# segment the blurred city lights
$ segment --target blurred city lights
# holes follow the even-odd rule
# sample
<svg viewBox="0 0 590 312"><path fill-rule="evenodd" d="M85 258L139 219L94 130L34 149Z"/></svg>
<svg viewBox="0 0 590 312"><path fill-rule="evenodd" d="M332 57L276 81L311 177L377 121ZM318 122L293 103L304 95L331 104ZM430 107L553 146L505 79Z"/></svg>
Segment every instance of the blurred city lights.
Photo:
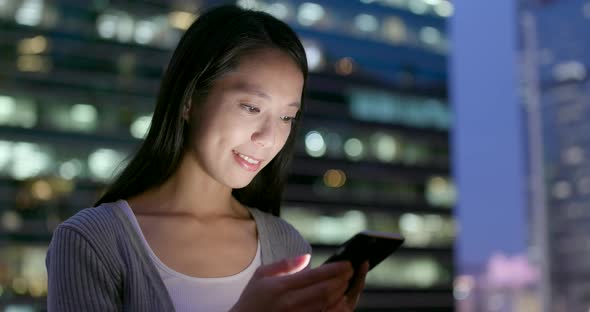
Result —
<svg viewBox="0 0 590 312"><path fill-rule="evenodd" d="M103 148L97 150L91 154L88 159L88 165L91 172L94 176L100 180L107 180L116 174L115 169L117 169L121 163L123 159L123 155L115 150Z"/></svg>
<svg viewBox="0 0 590 312"><path fill-rule="evenodd" d="M364 148L362 143L359 139L355 138L350 138L345 142L344 146L344 150L346 154L350 159L357 160L361 158L363 154Z"/></svg>
<svg viewBox="0 0 590 312"><path fill-rule="evenodd" d="M74 104L70 109L70 118L72 122L76 124L76 128L83 130L91 130L95 128L97 121L97 114L98 116L97 110L93 105L85 104Z"/></svg>
<svg viewBox="0 0 590 312"><path fill-rule="evenodd" d="M341 170L334 169L330 169L325 172L323 179L325 185L330 187L337 188L341 187L345 184L346 180L346 176L344 172Z"/></svg>
<svg viewBox="0 0 590 312"><path fill-rule="evenodd" d="M53 190L50 184L45 180L41 179L34 182L31 187L31 190L33 197L39 200L45 200L43 201L50 200L53 196Z"/></svg>
<svg viewBox="0 0 590 312"><path fill-rule="evenodd" d="M427 26L420 29L420 40L427 44L431 45L435 45L439 43L441 39L441 35L439 31L436 28Z"/></svg>
<svg viewBox="0 0 590 312"><path fill-rule="evenodd" d="M444 17L448 17L452 16L454 12L454 8L453 4L449 1L445 0L441 0L434 8L434 10L439 16Z"/></svg>
<svg viewBox="0 0 590 312"><path fill-rule="evenodd" d="M51 66L49 59L36 55L22 55L17 58L17 67L20 71L25 72L47 72L50 70Z"/></svg>
<svg viewBox="0 0 590 312"><path fill-rule="evenodd" d="M552 192L554 197L558 199L565 199L571 196L572 192L571 184L567 181L559 181L554 184Z"/></svg>
<svg viewBox="0 0 590 312"><path fill-rule="evenodd" d="M72 159L67 161L60 165L59 172L60 176L64 178L65 179L72 179L81 174L82 170L82 163L80 160L76 159Z"/></svg>
<svg viewBox="0 0 590 312"><path fill-rule="evenodd" d="M468 275L461 275L456 278L454 282L453 295L456 300L463 300L469 297L475 286L475 281L473 277Z"/></svg>
<svg viewBox="0 0 590 312"><path fill-rule="evenodd" d="M558 81L570 81L568 80L581 81L586 78L587 74L586 66L582 63L578 61L570 61L568 62L564 62L557 64L553 67L553 77Z"/></svg>
<svg viewBox="0 0 590 312"><path fill-rule="evenodd" d="M368 14L360 14L355 17L355 18L354 22L356 27L360 30L366 32L375 32L378 28L378 21L376 17L372 15Z"/></svg>
<svg viewBox="0 0 590 312"><path fill-rule="evenodd" d="M303 40L302 43L304 47L306 54L308 65L310 71L316 71L320 69L323 64L323 55L322 50L318 44L315 41Z"/></svg>
<svg viewBox="0 0 590 312"><path fill-rule="evenodd" d="M326 145L324 140L322 136L319 132L315 131L311 131L306 134L305 139L305 147L306 151L310 156L315 157L320 157L324 155L326 151Z"/></svg>
<svg viewBox="0 0 590 312"><path fill-rule="evenodd" d="M19 24L29 26L37 26L41 23L43 14L43 0L24 0L21 5L16 12L15 17L15 21Z"/></svg>
<svg viewBox="0 0 590 312"><path fill-rule="evenodd" d="M31 38L22 39L18 44L18 48L17 49L20 54L38 54L42 53L46 51L48 47L48 43L47 39L43 36L39 36Z"/></svg>
<svg viewBox="0 0 590 312"><path fill-rule="evenodd" d="M400 43L406 41L407 35L406 25L402 19L394 16L391 16L386 18L383 24L383 33L386 39L394 43Z"/></svg>
<svg viewBox="0 0 590 312"><path fill-rule="evenodd" d="M146 135L149 129L151 123L152 117L151 115L147 116L142 116L138 117L135 121L134 120L130 127L130 132L132 136L136 138L141 139L145 138Z"/></svg>
<svg viewBox="0 0 590 312"><path fill-rule="evenodd" d="M133 38L134 32L134 20L128 13L121 12L118 17L117 24L116 36L119 41L124 42L129 42Z"/></svg>
<svg viewBox="0 0 590 312"><path fill-rule="evenodd" d="M428 10L428 4L427 4L422 0L408 0L408 8L412 13L420 15L424 15Z"/></svg>
<svg viewBox="0 0 590 312"><path fill-rule="evenodd" d="M97 30L100 37L107 39L111 39L115 37L117 30L118 16L114 14L106 13L100 15L97 20Z"/></svg>
<svg viewBox="0 0 590 312"><path fill-rule="evenodd" d="M7 210L3 212L2 213L0 220L2 226L5 230L9 232L13 232L18 231L21 227L23 222L21 216L16 212L11 210Z"/></svg>
<svg viewBox="0 0 590 312"><path fill-rule="evenodd" d="M373 151L378 160L385 162L391 162L396 158L399 147L397 141L390 135L381 133L377 133L371 136L371 144L373 148Z"/></svg>
<svg viewBox="0 0 590 312"><path fill-rule="evenodd" d="M289 14L289 12L288 8L285 4L278 2L274 2L276 3L273 3L268 6L267 7L265 11L270 14L279 19L283 20L287 18Z"/></svg>
<svg viewBox="0 0 590 312"><path fill-rule="evenodd" d="M196 19L197 17L196 15L188 12L182 11L174 11L169 13L168 17L169 23L172 27L179 29L184 30L188 29Z"/></svg>
<svg viewBox="0 0 590 312"><path fill-rule="evenodd" d="M150 21L144 21L138 21L135 29L134 40L139 44L146 44L150 43L153 39L155 35L157 27L155 23Z"/></svg>
<svg viewBox="0 0 590 312"><path fill-rule="evenodd" d="M436 206L445 206L449 207L454 205L456 201L457 196L455 187L448 179L441 177L436 176L428 179L426 183L426 187L425 194L427 200L429 204Z"/></svg>
<svg viewBox="0 0 590 312"><path fill-rule="evenodd" d="M309 2L305 2L300 5L297 17L299 23L304 26L312 26L323 18L325 14L324 8L320 5L315 3Z"/></svg>
<svg viewBox="0 0 590 312"><path fill-rule="evenodd" d="M343 57L345 58L342 58L336 62L335 69L337 73L344 76L349 75L353 72L354 68L354 64L352 58L348 57Z"/></svg>
<svg viewBox="0 0 590 312"><path fill-rule="evenodd" d="M16 111L16 102L14 98L9 96L0 96L0 123L5 123L11 119L12 119Z"/></svg>
<svg viewBox="0 0 590 312"><path fill-rule="evenodd" d="M564 151L562 156L563 160L566 164L575 165L582 163L584 160L584 151L582 147L575 145L577 146L572 146L568 148Z"/></svg>
<svg viewBox="0 0 590 312"><path fill-rule="evenodd" d="M48 167L51 163L51 157L46 152L42 151L38 144L23 142L16 142L13 146L13 158L12 177L18 180L23 180L37 175Z"/></svg>

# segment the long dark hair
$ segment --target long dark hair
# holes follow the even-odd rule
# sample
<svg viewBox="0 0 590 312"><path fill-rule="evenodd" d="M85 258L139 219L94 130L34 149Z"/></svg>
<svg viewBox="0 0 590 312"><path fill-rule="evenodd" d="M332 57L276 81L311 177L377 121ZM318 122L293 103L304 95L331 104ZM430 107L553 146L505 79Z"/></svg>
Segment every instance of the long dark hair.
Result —
<svg viewBox="0 0 590 312"><path fill-rule="evenodd" d="M237 67L241 57L249 53L266 48L278 49L288 54L300 68L304 78L304 90L308 69L304 48L294 32L288 25L266 13L242 9L231 4L212 9L199 17L184 34L175 50L162 80L150 129L144 141L130 162L94 205L128 198L162 184L175 173L183 156L186 141L188 137L188 126L182 117L183 105L192 99L192 106L200 105L216 79ZM299 122L295 121L292 125L290 134L283 148L271 162L257 174L247 187L232 190L232 195L243 204L278 216L280 212L280 204ZM300 108L299 115L303 109L303 102Z"/></svg>

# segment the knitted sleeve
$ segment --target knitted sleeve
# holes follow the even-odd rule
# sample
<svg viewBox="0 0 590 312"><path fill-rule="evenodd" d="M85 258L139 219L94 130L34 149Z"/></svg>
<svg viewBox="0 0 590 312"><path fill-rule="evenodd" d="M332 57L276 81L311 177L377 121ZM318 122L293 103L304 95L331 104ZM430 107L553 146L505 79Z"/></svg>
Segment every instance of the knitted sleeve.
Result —
<svg viewBox="0 0 590 312"><path fill-rule="evenodd" d="M47 307L49 312L55 311L64 312L91 311L103 312L120 310L121 302L114 272L107 267L100 259L95 249L83 235L75 229L65 226L59 226L54 233L46 258L46 266L48 274L48 286Z"/></svg>

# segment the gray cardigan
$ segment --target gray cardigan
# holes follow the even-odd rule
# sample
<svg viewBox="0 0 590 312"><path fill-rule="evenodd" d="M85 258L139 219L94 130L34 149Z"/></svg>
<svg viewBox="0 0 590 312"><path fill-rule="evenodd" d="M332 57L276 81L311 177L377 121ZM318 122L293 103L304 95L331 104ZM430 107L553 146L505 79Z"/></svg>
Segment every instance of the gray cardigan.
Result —
<svg viewBox="0 0 590 312"><path fill-rule="evenodd" d="M58 226L53 235L46 258L46 263L48 274L48 290L47 303L48 311L68 312L73 311L98 311L102 312L115 311L174 311L172 301L158 272L135 229L116 202L82 210ZM279 260L311 252L311 247L291 225L279 218L255 209L249 209L256 223L261 249L262 265L269 264Z"/></svg>

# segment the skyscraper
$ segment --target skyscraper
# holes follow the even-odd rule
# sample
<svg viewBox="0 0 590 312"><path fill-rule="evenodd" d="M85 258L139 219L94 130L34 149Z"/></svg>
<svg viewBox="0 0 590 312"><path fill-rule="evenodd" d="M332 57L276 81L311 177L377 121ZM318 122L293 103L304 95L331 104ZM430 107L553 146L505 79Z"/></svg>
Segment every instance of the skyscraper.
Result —
<svg viewBox="0 0 590 312"><path fill-rule="evenodd" d="M588 131L590 127L590 85L587 78L590 44L586 39L585 29L590 23L590 4L586 1L520 1L521 54L523 79L522 90L528 140L529 213L531 220L530 252L533 259L540 267L543 274L541 289L545 304L545 311L587 311L590 307L590 284L588 280L590 265L587 260L590 255L590 212L587 207L590 202L590 169Z"/></svg>

